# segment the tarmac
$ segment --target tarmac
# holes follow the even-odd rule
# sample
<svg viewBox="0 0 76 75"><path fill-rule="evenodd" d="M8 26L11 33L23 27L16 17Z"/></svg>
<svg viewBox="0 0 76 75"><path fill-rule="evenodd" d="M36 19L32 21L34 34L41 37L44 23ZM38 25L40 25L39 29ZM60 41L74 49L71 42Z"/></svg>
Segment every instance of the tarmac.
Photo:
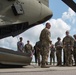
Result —
<svg viewBox="0 0 76 75"><path fill-rule="evenodd" d="M35 64L33 65L32 63L31 65L25 66L21 68L0 68L0 75L76 75L76 67L74 66L70 67L66 67L60 66L61 67L55 66L50 66L50 68L42 68L38 66Z"/></svg>

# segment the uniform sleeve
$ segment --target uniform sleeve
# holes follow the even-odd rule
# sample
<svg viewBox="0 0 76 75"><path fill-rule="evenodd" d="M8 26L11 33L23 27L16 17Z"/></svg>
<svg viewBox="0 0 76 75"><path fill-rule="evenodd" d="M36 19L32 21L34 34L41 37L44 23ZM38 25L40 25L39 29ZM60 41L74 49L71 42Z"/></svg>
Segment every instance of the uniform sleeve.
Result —
<svg viewBox="0 0 76 75"><path fill-rule="evenodd" d="M20 49L19 42L17 42L17 48Z"/></svg>
<svg viewBox="0 0 76 75"><path fill-rule="evenodd" d="M62 44L63 46L64 44L64 39L63 37Z"/></svg>
<svg viewBox="0 0 76 75"><path fill-rule="evenodd" d="M46 30L46 38L49 43L51 40L50 41L51 35L49 30Z"/></svg>
<svg viewBox="0 0 76 75"><path fill-rule="evenodd" d="M71 45L74 46L74 40L71 36Z"/></svg>
<svg viewBox="0 0 76 75"><path fill-rule="evenodd" d="M32 44L31 46L31 50L33 50Z"/></svg>
<svg viewBox="0 0 76 75"><path fill-rule="evenodd" d="M26 51L26 43L24 47L25 49Z"/></svg>

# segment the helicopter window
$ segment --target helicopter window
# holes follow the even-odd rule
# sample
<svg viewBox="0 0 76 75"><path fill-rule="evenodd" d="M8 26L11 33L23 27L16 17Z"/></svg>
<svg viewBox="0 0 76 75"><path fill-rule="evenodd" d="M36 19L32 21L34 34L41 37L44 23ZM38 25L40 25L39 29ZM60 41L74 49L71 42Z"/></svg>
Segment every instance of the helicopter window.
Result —
<svg viewBox="0 0 76 75"><path fill-rule="evenodd" d="M22 15L24 13L23 8L20 2L16 2L12 5L12 9L15 15Z"/></svg>

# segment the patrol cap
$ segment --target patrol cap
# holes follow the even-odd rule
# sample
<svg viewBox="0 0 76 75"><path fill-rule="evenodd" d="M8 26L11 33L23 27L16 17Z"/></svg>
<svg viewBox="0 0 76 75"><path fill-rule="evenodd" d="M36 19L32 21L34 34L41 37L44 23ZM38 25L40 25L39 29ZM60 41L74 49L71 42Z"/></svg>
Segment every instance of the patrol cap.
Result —
<svg viewBox="0 0 76 75"><path fill-rule="evenodd" d="M26 41L29 42L29 40Z"/></svg>
<svg viewBox="0 0 76 75"><path fill-rule="evenodd" d="M68 29L66 32L67 33L69 33Z"/></svg>
<svg viewBox="0 0 76 75"><path fill-rule="evenodd" d="M19 38L22 39L22 37Z"/></svg>
<svg viewBox="0 0 76 75"><path fill-rule="evenodd" d="M59 38L58 36L57 40L61 40L60 36Z"/></svg>

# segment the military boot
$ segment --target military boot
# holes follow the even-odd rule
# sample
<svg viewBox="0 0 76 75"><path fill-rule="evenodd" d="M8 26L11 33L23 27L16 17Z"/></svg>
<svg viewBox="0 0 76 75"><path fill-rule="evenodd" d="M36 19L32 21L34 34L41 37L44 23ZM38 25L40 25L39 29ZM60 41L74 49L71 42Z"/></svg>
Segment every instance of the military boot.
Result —
<svg viewBox="0 0 76 75"><path fill-rule="evenodd" d="M46 62L46 65L48 65L48 62Z"/></svg>
<svg viewBox="0 0 76 75"><path fill-rule="evenodd" d="M50 65L41 65L41 68L50 68Z"/></svg>

